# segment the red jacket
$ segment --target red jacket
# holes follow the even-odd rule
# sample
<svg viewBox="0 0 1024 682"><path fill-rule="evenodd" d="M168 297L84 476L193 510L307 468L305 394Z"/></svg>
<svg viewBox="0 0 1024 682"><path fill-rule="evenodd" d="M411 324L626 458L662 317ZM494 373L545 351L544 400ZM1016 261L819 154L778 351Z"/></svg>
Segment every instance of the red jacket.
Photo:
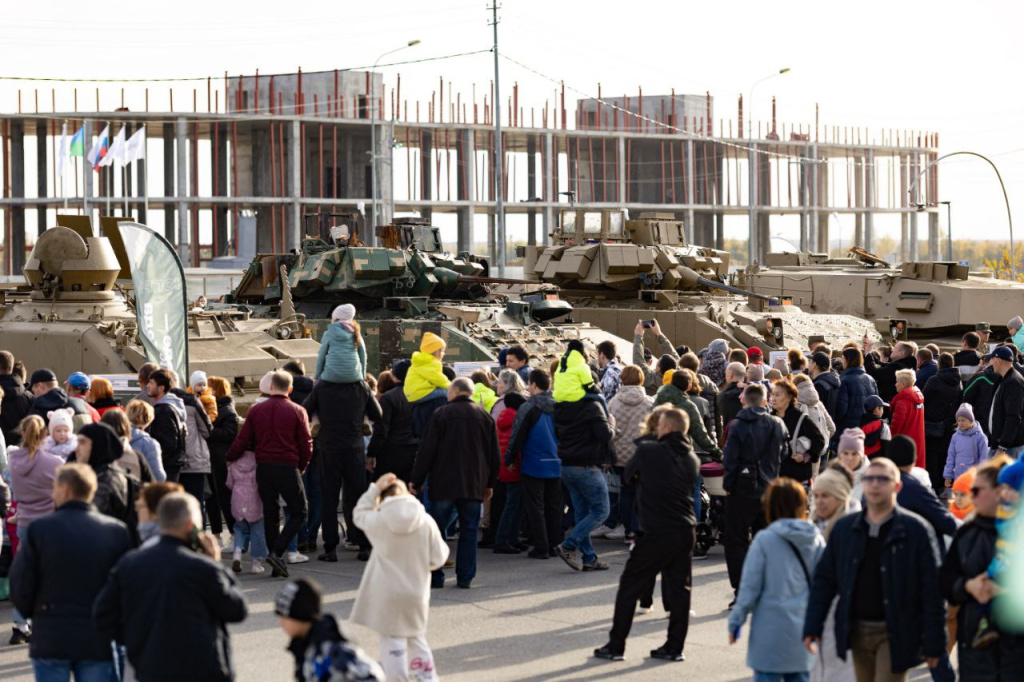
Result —
<svg viewBox="0 0 1024 682"><path fill-rule="evenodd" d="M500 412L496 422L498 440L501 454L507 451L514 421L517 413L516 409L506 408ZM521 454L516 459L516 469L511 471L507 468L504 455L500 457L499 481L507 482L521 482L521 474L520 470Z"/></svg>
<svg viewBox="0 0 1024 682"><path fill-rule="evenodd" d="M898 392L891 400L891 436L905 435L914 440L917 448L917 460L916 465L925 469L926 463L924 398L920 390L914 386Z"/></svg>
<svg viewBox="0 0 1024 682"><path fill-rule="evenodd" d="M243 425L226 455L228 462L241 458L247 449L254 451L257 464L287 465L295 467L300 471L305 471L312 453L312 440L306 411L284 395L275 395L249 409Z"/></svg>

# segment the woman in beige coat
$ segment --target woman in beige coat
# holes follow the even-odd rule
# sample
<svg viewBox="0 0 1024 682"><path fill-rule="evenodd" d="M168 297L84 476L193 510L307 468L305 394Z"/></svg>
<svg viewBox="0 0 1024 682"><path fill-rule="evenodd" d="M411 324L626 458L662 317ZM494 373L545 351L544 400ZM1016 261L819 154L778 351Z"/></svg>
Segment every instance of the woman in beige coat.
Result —
<svg viewBox="0 0 1024 682"><path fill-rule="evenodd" d="M385 474L362 495L353 511L353 521L366 535L374 548L364 571L351 616L352 621L365 625L380 634L380 656L388 680L437 680L431 651L426 640L431 571L442 566L450 553L435 523L415 497L409 494L405 484L393 474Z"/></svg>

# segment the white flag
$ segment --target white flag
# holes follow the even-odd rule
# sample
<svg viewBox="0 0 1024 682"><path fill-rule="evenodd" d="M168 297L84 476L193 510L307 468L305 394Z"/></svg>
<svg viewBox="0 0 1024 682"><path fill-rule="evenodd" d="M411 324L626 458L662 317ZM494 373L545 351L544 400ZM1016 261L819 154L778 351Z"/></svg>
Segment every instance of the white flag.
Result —
<svg viewBox="0 0 1024 682"><path fill-rule="evenodd" d="M96 141L90 149L86 158L94 168L97 167L107 149L109 142L109 125L107 125L100 134Z"/></svg>
<svg viewBox="0 0 1024 682"><path fill-rule="evenodd" d="M57 164L58 176L63 180L65 176L65 168L69 155L69 148L67 132L67 122L62 123L62 130L59 142Z"/></svg>
<svg viewBox="0 0 1024 682"><path fill-rule="evenodd" d="M127 164L146 158L146 143L145 126L143 126L130 137L127 142L124 163Z"/></svg>
<svg viewBox="0 0 1024 682"><path fill-rule="evenodd" d="M116 135L107 153L99 163L100 166L108 166L112 165L114 161L118 161L123 165L125 164L126 130L124 125Z"/></svg>

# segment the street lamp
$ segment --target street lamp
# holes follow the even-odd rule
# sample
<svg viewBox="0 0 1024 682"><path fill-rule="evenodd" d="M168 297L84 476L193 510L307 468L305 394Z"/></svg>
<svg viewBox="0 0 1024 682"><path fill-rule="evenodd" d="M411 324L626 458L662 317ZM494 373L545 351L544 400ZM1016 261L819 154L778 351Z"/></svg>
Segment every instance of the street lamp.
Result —
<svg viewBox="0 0 1024 682"><path fill-rule="evenodd" d="M991 166L997 177L1003 194L1007 212L1010 242L1010 258L1011 280L1016 282L1015 253L1011 211L1007 191L999 170L991 159L979 153L971 151L957 151L940 156L926 166L918 175L911 184L908 190L908 196L913 197L914 192L921 177L940 162L945 159L953 156L962 155L974 156L985 161ZM920 210L926 206L918 200L919 201L911 201L911 205L916 205Z"/></svg>
<svg viewBox="0 0 1024 682"><path fill-rule="evenodd" d="M952 248L952 237L951 214L951 201L939 201L939 205L945 205L947 209L947 261L953 261Z"/></svg>
<svg viewBox="0 0 1024 682"><path fill-rule="evenodd" d="M759 84L765 81L787 73L792 69L785 67L754 82L750 89L746 105L748 112L748 166L749 184L748 199L749 207L748 211L749 221L748 252L748 264L752 264L758 251L758 237L755 222L755 203L756 199L755 174L755 154L752 129L753 99L754 90Z"/></svg>
<svg viewBox="0 0 1024 682"><path fill-rule="evenodd" d="M372 75L380 61L387 56L411 47L418 45L421 41L417 39L409 40L406 45L390 50L378 56L373 65L371 72L369 99L369 104L371 128L371 148L369 153L371 161L371 217L369 234L365 236L370 244L375 243L374 230L377 224L377 211L378 173L377 164L378 158L376 140L376 105L377 99L374 92Z"/></svg>

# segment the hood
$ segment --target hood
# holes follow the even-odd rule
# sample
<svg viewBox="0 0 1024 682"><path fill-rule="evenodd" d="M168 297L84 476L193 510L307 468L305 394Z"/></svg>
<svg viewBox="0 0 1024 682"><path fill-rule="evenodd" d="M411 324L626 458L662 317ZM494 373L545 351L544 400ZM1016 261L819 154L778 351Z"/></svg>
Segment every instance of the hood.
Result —
<svg viewBox="0 0 1024 682"><path fill-rule="evenodd" d="M64 408L69 406L69 399L64 390L58 387L53 389L42 395L33 399L33 408L36 412L41 411L46 412Z"/></svg>
<svg viewBox="0 0 1024 682"><path fill-rule="evenodd" d="M85 437L92 441L92 448L89 460L89 464L94 470L114 462L121 458L124 453L124 444L111 427L104 423L94 423L83 426L77 434L80 438Z"/></svg>
<svg viewBox="0 0 1024 682"><path fill-rule="evenodd" d="M973 438L978 436L983 433L979 424L978 421L974 421L971 426L971 427L966 430L956 429L959 433L965 436Z"/></svg>
<svg viewBox="0 0 1024 682"><path fill-rule="evenodd" d="M908 400L915 405L923 404L924 400L923 395L916 385L898 392L897 397L901 400Z"/></svg>
<svg viewBox="0 0 1024 682"><path fill-rule="evenodd" d="M174 393L167 393L157 404L165 404L170 406L177 411L180 418L183 422L188 418L185 410L185 404L182 398L178 395Z"/></svg>
<svg viewBox="0 0 1024 682"><path fill-rule="evenodd" d="M565 371L569 368L573 368L582 365L586 365L586 360L582 354L575 350L570 350L564 358L559 371Z"/></svg>
<svg viewBox="0 0 1024 682"><path fill-rule="evenodd" d="M619 402L631 407L639 405L644 402L647 398L646 390L641 386L622 385L615 395Z"/></svg>
<svg viewBox="0 0 1024 682"><path fill-rule="evenodd" d="M820 399L816 389L814 387L813 382L801 382L798 386L798 402L803 405L813 406L819 403Z"/></svg>
<svg viewBox="0 0 1024 682"><path fill-rule="evenodd" d="M332 323L328 325L322 340L344 344L348 344L351 348L355 349L354 334L339 323Z"/></svg>
<svg viewBox="0 0 1024 682"><path fill-rule="evenodd" d="M231 466L235 468L240 473L247 474L256 470L257 464L254 453L250 450L245 452L243 456L231 463Z"/></svg>
<svg viewBox="0 0 1024 682"><path fill-rule="evenodd" d="M171 389L170 394L179 397L184 406L190 406L197 409L202 409L196 396L180 388Z"/></svg>
<svg viewBox="0 0 1024 682"><path fill-rule="evenodd" d="M440 364L440 361L431 354L415 351L411 357L411 364L416 367L421 368L425 368L430 366L434 363Z"/></svg>
<svg viewBox="0 0 1024 682"><path fill-rule="evenodd" d="M954 354L954 365L976 365L980 364L981 356L976 350L967 349L963 349Z"/></svg>
<svg viewBox="0 0 1024 682"><path fill-rule="evenodd" d="M501 411L495 422L498 429L510 429L515 419L518 409L506 408Z"/></svg>
<svg viewBox="0 0 1024 682"><path fill-rule="evenodd" d="M216 404L219 409L225 408L230 406L232 410L234 409L233 402L233 398L229 396L216 398Z"/></svg>
<svg viewBox="0 0 1024 682"><path fill-rule="evenodd" d="M664 401L666 400L673 403L680 403L686 396L685 392L684 392L672 384L666 384L659 388L656 395Z"/></svg>
<svg viewBox="0 0 1024 682"><path fill-rule="evenodd" d="M816 527L811 523L805 520L799 519L786 518L777 520L770 525L769 529L783 538L789 541L799 549L805 558L812 553L814 546L819 543L820 534Z"/></svg>
<svg viewBox="0 0 1024 682"><path fill-rule="evenodd" d="M388 530L395 534L406 535L413 533L422 525L427 517L421 503L413 495L400 495L400 496L388 498L381 503L379 511Z"/></svg>
<svg viewBox="0 0 1024 682"><path fill-rule="evenodd" d="M951 368L941 369L933 376L938 380L943 382L950 386L954 386L959 387L961 384L961 375L959 369L955 367Z"/></svg>
<svg viewBox="0 0 1024 682"><path fill-rule="evenodd" d="M756 422L769 414L766 408L760 407L751 407L744 407L737 413L736 418L746 422Z"/></svg>
<svg viewBox="0 0 1024 682"><path fill-rule="evenodd" d="M0 387L4 390L5 394L19 394L27 392L22 382L21 382L11 374L0 374Z"/></svg>
<svg viewBox="0 0 1024 682"><path fill-rule="evenodd" d="M552 392L548 391L543 393L532 396L527 401L536 408L549 415L554 415L555 401Z"/></svg>
<svg viewBox="0 0 1024 682"><path fill-rule="evenodd" d="M24 453L24 457L8 457L8 463L9 471L21 478L29 478L40 460L44 458L42 449L37 449L36 455L30 458L26 449L20 448L12 448L12 452L19 451Z"/></svg>
<svg viewBox="0 0 1024 682"><path fill-rule="evenodd" d="M840 385L840 380L839 376L832 372L825 372L814 379L814 383L821 382L827 384L833 388L838 388Z"/></svg>

